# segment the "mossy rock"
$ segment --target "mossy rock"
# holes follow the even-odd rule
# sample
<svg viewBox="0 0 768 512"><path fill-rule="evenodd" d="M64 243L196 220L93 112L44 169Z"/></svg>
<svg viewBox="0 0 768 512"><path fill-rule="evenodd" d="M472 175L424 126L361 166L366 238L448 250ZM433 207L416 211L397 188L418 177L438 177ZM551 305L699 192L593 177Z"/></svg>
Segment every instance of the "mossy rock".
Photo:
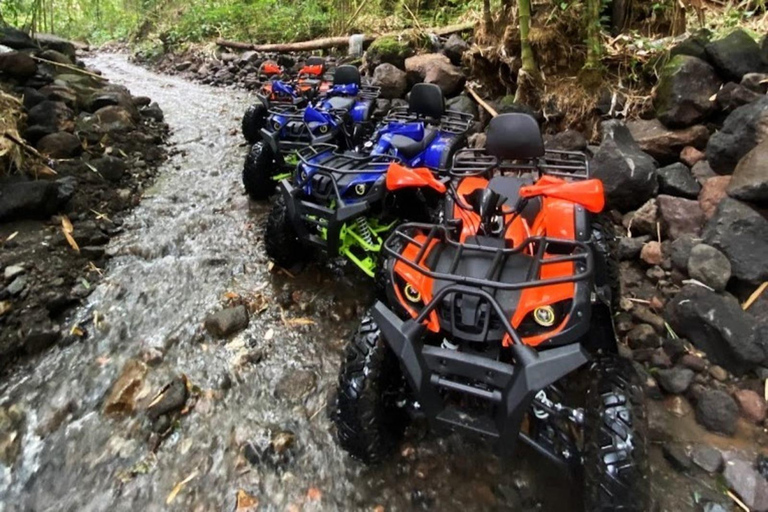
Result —
<svg viewBox="0 0 768 512"><path fill-rule="evenodd" d="M405 59L415 54L408 42L399 40L397 37L389 36L385 37L381 37L373 41L366 51L366 60L370 67L374 68L380 64L385 63L389 63L401 69L404 68Z"/></svg>
<svg viewBox="0 0 768 512"><path fill-rule="evenodd" d="M686 55L675 55L661 70L653 104L657 118L666 126L670 128L684 128L703 121L712 112L714 105L710 99L720 88L721 80L710 65L698 58Z"/></svg>

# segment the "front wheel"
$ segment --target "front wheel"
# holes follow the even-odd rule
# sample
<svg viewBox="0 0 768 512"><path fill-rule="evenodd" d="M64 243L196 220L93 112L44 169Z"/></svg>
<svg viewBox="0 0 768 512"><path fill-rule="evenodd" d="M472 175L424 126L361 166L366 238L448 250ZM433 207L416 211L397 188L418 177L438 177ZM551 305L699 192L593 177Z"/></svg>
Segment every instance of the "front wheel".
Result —
<svg viewBox="0 0 768 512"><path fill-rule="evenodd" d="M267 255L279 266L288 269L302 263L306 260L308 252L301 242L291 222L283 196L278 196L267 219L265 233L265 247Z"/></svg>
<svg viewBox="0 0 768 512"><path fill-rule="evenodd" d="M630 362L615 355L599 356L592 364L590 376L591 380L585 403L584 450L583 455L584 503L586 512L609 511L644 512L650 510L650 474L648 460L647 433L647 416L640 377Z"/></svg>
<svg viewBox="0 0 768 512"><path fill-rule="evenodd" d="M246 158L242 174L242 179L244 187L246 191L253 200L264 200L270 197L274 192L277 185L272 178L277 164L272 149L260 142L252 146Z"/></svg>
<svg viewBox="0 0 768 512"><path fill-rule="evenodd" d="M363 319L352 339L347 346L340 373L335 412L333 418L337 428L337 434L339 445L353 457L367 464L374 464L380 462L392 453L403 436L410 417L402 406L404 389L404 379L395 355L385 343L381 331L369 313Z"/></svg>
<svg viewBox="0 0 768 512"><path fill-rule="evenodd" d="M254 144L260 140L260 130L266 126L267 112L266 106L262 103L256 103L247 108L243 116L241 124L242 133L249 144Z"/></svg>

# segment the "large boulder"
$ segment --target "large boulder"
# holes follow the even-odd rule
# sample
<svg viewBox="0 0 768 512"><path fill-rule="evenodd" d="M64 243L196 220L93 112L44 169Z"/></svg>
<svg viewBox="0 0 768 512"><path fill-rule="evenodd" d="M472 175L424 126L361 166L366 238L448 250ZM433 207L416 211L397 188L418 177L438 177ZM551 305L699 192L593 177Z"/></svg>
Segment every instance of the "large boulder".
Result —
<svg viewBox="0 0 768 512"><path fill-rule="evenodd" d="M689 198L697 198L701 189L701 185L696 180L691 173L690 169L684 164L678 162L657 170L660 188L660 193Z"/></svg>
<svg viewBox="0 0 768 512"><path fill-rule="evenodd" d="M19 219L45 219L56 213L60 207L68 201L73 194L74 190L70 183L63 180L56 181L28 181L0 183L0 221Z"/></svg>
<svg viewBox="0 0 768 512"><path fill-rule="evenodd" d="M718 206L714 216L708 222L703 233L704 242L718 249L726 255L731 263L733 276L754 285L759 285L768 278L768 220L746 204L731 198L724 198Z"/></svg>
<svg viewBox="0 0 768 512"><path fill-rule="evenodd" d="M670 51L670 56L673 57L677 55L686 55L698 58L704 61L707 61L706 46L710 41L710 33L707 29L702 29L692 34L684 40L673 47Z"/></svg>
<svg viewBox="0 0 768 512"><path fill-rule="evenodd" d="M697 285L687 285L666 305L665 318L678 335L691 341L694 346L706 353L710 361L723 367L736 375L740 375L765 363L767 355L757 327L757 322L742 309L738 301L728 296L723 296Z"/></svg>
<svg viewBox="0 0 768 512"><path fill-rule="evenodd" d="M36 42L25 32L9 26L4 26L0 23L0 45L9 47L16 50L33 49L39 48Z"/></svg>
<svg viewBox="0 0 768 512"><path fill-rule="evenodd" d="M455 65L459 65L461 64L463 53L469 49L469 45L462 37L457 34L452 34L448 39L443 48L443 52L451 61Z"/></svg>
<svg viewBox="0 0 768 512"><path fill-rule="evenodd" d="M662 227L669 236L673 240L685 234L699 235L704 224L705 220L704 214L700 207L698 201L667 195L659 195L657 199Z"/></svg>
<svg viewBox="0 0 768 512"><path fill-rule="evenodd" d="M458 67L452 64L448 57L441 54L434 53L430 54L424 54L411 57L405 60L405 69L411 81L416 82L434 83L440 87L445 96L451 96L459 91L465 79L464 75Z"/></svg>
<svg viewBox="0 0 768 512"><path fill-rule="evenodd" d="M741 106L751 103L760 99L764 95L752 91L741 85L732 82L728 82L717 92L716 101L719 110L724 113L729 113Z"/></svg>
<svg viewBox="0 0 768 512"><path fill-rule="evenodd" d="M737 29L724 38L710 43L705 47L709 59L725 79L739 82L745 74L752 72L764 72L767 66L763 61L759 46L745 30Z"/></svg>
<svg viewBox="0 0 768 512"><path fill-rule="evenodd" d="M651 120L636 120L627 122L627 126L640 148L660 162L665 164L674 162L684 147L691 147L701 149L705 148L709 137L709 132L704 125L695 125L687 128L674 130L666 127L657 119Z"/></svg>
<svg viewBox="0 0 768 512"><path fill-rule="evenodd" d="M29 53L21 52L0 53L0 75L4 75L19 80L25 80L33 76L37 71L37 64Z"/></svg>
<svg viewBox="0 0 768 512"><path fill-rule="evenodd" d="M756 203L768 204L768 139L754 148L741 159L735 169L727 190L729 196L739 199Z"/></svg>
<svg viewBox="0 0 768 512"><path fill-rule="evenodd" d="M52 158L58 159L74 157L82 152L82 146L79 138L72 133L66 132L58 132L44 136L38 143L36 147L39 152Z"/></svg>
<svg viewBox="0 0 768 512"><path fill-rule="evenodd" d="M68 40L52 34L39 33L35 34L35 38L40 45L44 48L56 51L64 55L74 62L76 57L76 48L74 44Z"/></svg>
<svg viewBox="0 0 768 512"><path fill-rule="evenodd" d="M712 112L714 105L710 98L717 92L722 82L711 66L698 58L684 55L676 55L662 69L653 102L657 118L665 125L672 128L680 128L690 126L704 120Z"/></svg>
<svg viewBox="0 0 768 512"><path fill-rule="evenodd" d="M407 42L401 41L396 37L387 36L374 40L368 48L365 54L365 59L369 69L373 69L380 64L384 63L388 63L402 69L405 65L405 60L413 54L413 50Z"/></svg>
<svg viewBox="0 0 768 512"><path fill-rule="evenodd" d="M393 65L388 63L382 63L374 69L373 78L373 85L377 86L381 88L381 92L380 96L385 99L391 99L403 97L406 91L408 85L406 72L399 69Z"/></svg>
<svg viewBox="0 0 768 512"><path fill-rule="evenodd" d="M595 177L602 180L609 206L623 212L627 212L638 208L658 192L658 182L656 172L657 162L649 155L643 152L633 138L628 128L622 123L618 121L603 122L603 141L596 153L591 163Z"/></svg>
<svg viewBox="0 0 768 512"><path fill-rule="evenodd" d="M735 109L726 119L722 128L709 139L706 150L707 158L713 171L719 174L731 174L740 160L759 143L766 139L768 132L768 96L759 100Z"/></svg>
<svg viewBox="0 0 768 512"><path fill-rule="evenodd" d="M65 103L46 100L38 104L28 112L27 123L28 127L25 131L25 136L30 142L35 143L40 139L46 135L62 131L74 131L75 123L74 113Z"/></svg>

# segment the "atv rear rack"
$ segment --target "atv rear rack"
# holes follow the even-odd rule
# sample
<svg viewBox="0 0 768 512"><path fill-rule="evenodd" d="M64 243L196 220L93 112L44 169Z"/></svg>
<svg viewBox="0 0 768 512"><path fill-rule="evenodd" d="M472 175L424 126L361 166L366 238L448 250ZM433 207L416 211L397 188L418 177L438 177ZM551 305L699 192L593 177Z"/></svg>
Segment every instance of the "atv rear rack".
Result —
<svg viewBox="0 0 768 512"><path fill-rule="evenodd" d="M375 100L379 98L381 87L365 84L364 85L360 85L358 95L362 99L371 100Z"/></svg>
<svg viewBox="0 0 768 512"><path fill-rule="evenodd" d="M389 255L420 273L435 280L445 281L451 284L440 289L430 302L423 307L416 319L417 323L423 323L448 294L456 292L468 293L486 299L500 320L504 329L514 343L518 345L522 343L520 336L512 326L495 296L495 291L514 291L571 282L573 283L587 281L593 274L594 265L592 253L588 244L584 242L546 237L529 237L514 248L501 248L457 242L452 236L450 229L443 225L414 223L407 223L398 227L385 242L383 248ZM525 280L518 282L504 282L497 279L509 257L521 254L528 248L532 249L533 260ZM431 269L422 263L433 242L446 244L457 248L447 272L439 272ZM485 276L480 278L455 274L462 257L470 257L474 254L486 253L493 256L492 262ZM538 277L542 266L572 261L575 269L573 275L542 279ZM413 259L406 258L399 249L407 244L412 244L420 249ZM407 233L414 230L429 233L421 243ZM547 249L552 246L558 247L558 255L546 257ZM394 272L394 265L389 271Z"/></svg>
<svg viewBox="0 0 768 512"><path fill-rule="evenodd" d="M439 119L435 119L433 123L438 127L440 131L456 135L461 135L467 132L471 128L474 118L471 114L448 110ZM422 121L429 122L430 118L410 111L408 106L402 106L391 109L381 122L386 123L393 122L408 123Z"/></svg>
<svg viewBox="0 0 768 512"><path fill-rule="evenodd" d="M537 158L514 160L501 160L495 156L488 154L485 149L465 148L455 153L450 174L459 178L484 175L495 169L502 173L508 172L515 173L535 173L579 181L591 179L591 171L587 157L584 153L571 151L546 150L543 156Z"/></svg>

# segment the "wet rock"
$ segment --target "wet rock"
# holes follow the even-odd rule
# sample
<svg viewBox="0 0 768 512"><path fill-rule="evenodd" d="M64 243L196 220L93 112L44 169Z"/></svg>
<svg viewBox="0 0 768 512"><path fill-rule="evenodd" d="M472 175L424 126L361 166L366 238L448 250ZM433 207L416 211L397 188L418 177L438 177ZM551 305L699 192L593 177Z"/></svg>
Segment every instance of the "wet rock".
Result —
<svg viewBox="0 0 768 512"><path fill-rule="evenodd" d="M689 168L684 163L676 163L657 170L660 188L659 191L664 194L696 199L698 197L701 187L691 173Z"/></svg>
<svg viewBox="0 0 768 512"><path fill-rule="evenodd" d="M740 160L735 169L727 190L728 195L737 199L757 203L768 204L768 140L756 146Z"/></svg>
<svg viewBox="0 0 768 512"><path fill-rule="evenodd" d="M149 347L142 352L141 356L142 362L151 367L157 366L162 362L164 358L164 354L162 350L153 347Z"/></svg>
<svg viewBox="0 0 768 512"><path fill-rule="evenodd" d="M383 63L376 67L373 74L373 85L381 87L381 97L385 99L402 98L406 91L408 85L406 76L406 72L399 69L393 65L388 63Z"/></svg>
<svg viewBox="0 0 768 512"><path fill-rule="evenodd" d="M709 430L728 435L732 435L735 433L739 410L737 404L725 391L711 389L703 392L699 397L696 406L696 415L697 421Z"/></svg>
<svg viewBox="0 0 768 512"><path fill-rule="evenodd" d="M666 126L673 128L680 128L693 125L705 119L713 109L713 105L710 99L719 89L721 82L713 68L706 62L694 57L682 55L676 55L661 70L658 84L653 100L656 117Z"/></svg>
<svg viewBox="0 0 768 512"><path fill-rule="evenodd" d="M658 185L656 174L656 163L654 159L642 151L625 125L617 121L603 122L603 140L592 161L594 176L603 181L605 191L609 206L625 212L638 208L657 193Z"/></svg>
<svg viewBox="0 0 768 512"><path fill-rule="evenodd" d="M70 132L74 130L74 112L62 102L56 102L47 100L38 104L28 112L27 123L28 128L24 132L24 137L34 144L46 135L62 131L66 131Z"/></svg>
<svg viewBox="0 0 768 512"><path fill-rule="evenodd" d="M26 416L22 408L16 404L0 406L0 463L9 468L13 467L21 451L21 445Z"/></svg>
<svg viewBox="0 0 768 512"><path fill-rule="evenodd" d="M704 148L709 138L709 131L702 125L697 125L681 129L671 129L665 126L657 119L650 120L636 120L627 122L627 126L636 142L642 150L661 162L671 163L676 159L684 147Z"/></svg>
<svg viewBox="0 0 768 512"><path fill-rule="evenodd" d="M722 199L728 196L727 192L732 176L716 176L704 180L702 188L698 198L699 204L704 214L706 219L711 219L714 215L718 206Z"/></svg>
<svg viewBox="0 0 768 512"><path fill-rule="evenodd" d="M691 460L684 448L676 444L666 443L662 446L662 452L664 457L677 472L686 472L690 470L692 466Z"/></svg>
<svg viewBox="0 0 768 512"><path fill-rule="evenodd" d="M701 151L695 147L691 146L686 146L681 150L679 158L681 162L682 162L690 168L691 168L698 163L706 159L706 155Z"/></svg>
<svg viewBox="0 0 768 512"><path fill-rule="evenodd" d="M26 270L23 266L17 265L10 265L4 268L4 278L6 281L10 281L26 272Z"/></svg>
<svg viewBox="0 0 768 512"><path fill-rule="evenodd" d="M739 201L729 198L724 198L719 204L714 215L709 221L704 229L703 238L704 242L718 249L726 255L731 263L733 276L754 285L758 285L768 279L768 260L765 256L768 252L768 221L761 215L749 206Z"/></svg>
<svg viewBox="0 0 768 512"><path fill-rule="evenodd" d="M768 137L768 97L764 97L759 100L735 109L726 119L721 129L709 139L706 150L707 158L713 171L719 174L728 174L732 173L739 161L761 141Z"/></svg>
<svg viewBox="0 0 768 512"><path fill-rule="evenodd" d="M679 364L696 372L702 372L706 370L707 364L706 360L696 355L692 354L684 354L679 360Z"/></svg>
<svg viewBox="0 0 768 512"><path fill-rule="evenodd" d="M628 260L632 260L638 257L643 246L650 240L650 236L643 236L634 238L622 237L619 238L618 249L618 256L621 261Z"/></svg>
<svg viewBox="0 0 768 512"><path fill-rule="evenodd" d="M693 408L685 397L680 395L667 396L664 401L665 409L677 418L681 418L689 415L693 412Z"/></svg>
<svg viewBox="0 0 768 512"><path fill-rule="evenodd" d="M763 95L768 91L768 73L756 73L748 73L743 76L741 80L740 85L758 94Z"/></svg>
<svg viewBox="0 0 768 512"><path fill-rule="evenodd" d="M697 31L687 37L681 42L675 45L670 51L670 56L683 55L693 56L702 60L706 61L707 57L705 47L710 41L711 33L705 29Z"/></svg>
<svg viewBox="0 0 768 512"><path fill-rule="evenodd" d="M73 65L73 60L69 57L62 53L52 49L44 50L40 55L41 58L54 62L67 65Z"/></svg>
<svg viewBox="0 0 768 512"><path fill-rule="evenodd" d="M152 102L150 105L145 107L140 110L140 114L145 117L152 119L157 122L163 122L164 118L164 114L158 103Z"/></svg>
<svg viewBox="0 0 768 512"><path fill-rule="evenodd" d="M305 397L315 389L316 385L316 376L311 370L293 370L283 375L275 387L275 395L277 398L291 402L297 402Z"/></svg>
<svg viewBox="0 0 768 512"><path fill-rule="evenodd" d="M701 234L701 229L705 221L704 215L697 201L666 195L659 195L657 199L662 226L671 239L675 239L684 234L688 233L696 235Z"/></svg>
<svg viewBox="0 0 768 512"><path fill-rule="evenodd" d="M658 348L661 344L660 338L652 326L645 324L639 324L627 334L627 339L629 346L633 349L648 348L653 349Z"/></svg>
<svg viewBox="0 0 768 512"><path fill-rule="evenodd" d="M29 181L25 182L0 183L0 221L15 219L38 219L47 218L56 213L61 205L67 202L60 199L59 190L60 185L55 182L45 181Z"/></svg>
<svg viewBox="0 0 768 512"><path fill-rule="evenodd" d="M223 338L245 329L248 325L249 319L247 308L242 305L229 308L210 315L206 318L204 324L206 329L212 337Z"/></svg>
<svg viewBox="0 0 768 512"><path fill-rule="evenodd" d="M715 473L719 472L723 464L723 458L721 452L718 450L706 445L696 445L692 451L692 459L695 464L708 473Z"/></svg>
<svg viewBox="0 0 768 512"><path fill-rule="evenodd" d="M39 152L52 158L60 159L73 157L79 154L82 150L81 142L77 136L68 132L59 132L44 136L38 142L36 146Z"/></svg>
<svg viewBox="0 0 768 512"><path fill-rule="evenodd" d="M77 110L78 104L78 99L76 91L64 85L51 84L40 89L39 92L43 95L45 99L56 102L63 102L68 107Z"/></svg>
<svg viewBox="0 0 768 512"><path fill-rule="evenodd" d="M136 397L143 386L147 371L146 365L141 361L134 359L129 359L124 365L120 374L114 383L105 401L104 410L105 414L132 414L136 407Z"/></svg>
<svg viewBox="0 0 768 512"><path fill-rule="evenodd" d="M10 52L8 53L0 53L0 75L4 75L19 80L25 80L33 76L37 71L37 64L30 54L22 52Z"/></svg>
<svg viewBox="0 0 768 512"><path fill-rule="evenodd" d="M762 424L766 417L767 408L765 399L753 390L745 389L740 389L733 393L734 398L738 404L743 416L752 423L758 424Z"/></svg>
<svg viewBox="0 0 768 512"><path fill-rule="evenodd" d="M136 125L130 113L124 108L120 106L106 106L96 111L95 114L102 131L107 132L123 132L135 129Z"/></svg>
<svg viewBox="0 0 768 512"><path fill-rule="evenodd" d="M443 48L443 54L447 56L453 65L460 66L462 62L462 56L469 48L469 44L457 34L452 34L446 42Z"/></svg>
<svg viewBox="0 0 768 512"><path fill-rule="evenodd" d="M656 375L660 386L663 390L671 394L682 394L689 388L694 376L694 372L687 368L675 367L673 368L659 370Z"/></svg>
<svg viewBox="0 0 768 512"><path fill-rule="evenodd" d="M733 490L750 510L756 512L763 512L768 511L768 481L748 462L735 457L728 455L725 461L723 476L729 488Z"/></svg>
<svg viewBox="0 0 768 512"><path fill-rule="evenodd" d="M660 243L656 241L650 241L643 246L641 252L640 257L643 261L649 265L658 265L662 263L663 259L662 247Z"/></svg>
<svg viewBox="0 0 768 512"><path fill-rule="evenodd" d="M658 209L658 203L655 197L645 203L636 211L629 216L629 222L625 225L634 233L656 236L657 231L657 224L659 220Z"/></svg>
<svg viewBox="0 0 768 512"><path fill-rule="evenodd" d="M464 75L459 68L453 65L447 57L441 54L423 54L410 57L405 60L405 69L411 81L416 82L434 83L440 87L445 96L453 96L461 87L465 79Z"/></svg>
<svg viewBox="0 0 768 512"><path fill-rule="evenodd" d="M58 329L48 328L39 326L31 329L26 335L24 339L24 352L28 355L32 355L40 353L57 343L61 338L61 333Z"/></svg>
<svg viewBox="0 0 768 512"><path fill-rule="evenodd" d="M666 305L665 315L668 321L677 334L690 340L698 348L706 353L709 359L715 363L723 366L736 374L741 374L761 364L767 357L757 331L755 320L742 310L738 301L718 294L700 286L691 285L686 287Z"/></svg>
<svg viewBox="0 0 768 512"><path fill-rule="evenodd" d="M709 60L723 77L731 81L739 82L745 74L752 72L764 72L767 66L763 61L760 48L748 33L738 28L724 38L709 43L706 47L706 52Z"/></svg>
<svg viewBox="0 0 768 512"><path fill-rule="evenodd" d="M717 105L720 111L724 113L729 113L742 106L753 102L761 98L762 95L756 93L740 85L733 82L729 82L722 87L717 93L716 98Z"/></svg>
<svg viewBox="0 0 768 512"><path fill-rule="evenodd" d="M717 291L723 291L725 288L731 276L731 266L726 256L713 247L705 244L698 244L692 249L687 266L690 277L698 280Z"/></svg>
<svg viewBox="0 0 768 512"><path fill-rule="evenodd" d="M111 182L118 182L126 172L127 168L125 161L120 158L109 155L106 155L91 161L91 165L95 168L104 179Z"/></svg>
<svg viewBox="0 0 768 512"><path fill-rule="evenodd" d="M68 57L73 63L76 56L76 49L73 43L68 40L52 34L40 33L36 33L35 38L42 47L47 49L56 51Z"/></svg>
<svg viewBox="0 0 768 512"><path fill-rule="evenodd" d="M185 377L180 375L176 377L158 393L147 407L146 414L153 421L159 417L182 409L186 403L188 397L187 382Z"/></svg>

